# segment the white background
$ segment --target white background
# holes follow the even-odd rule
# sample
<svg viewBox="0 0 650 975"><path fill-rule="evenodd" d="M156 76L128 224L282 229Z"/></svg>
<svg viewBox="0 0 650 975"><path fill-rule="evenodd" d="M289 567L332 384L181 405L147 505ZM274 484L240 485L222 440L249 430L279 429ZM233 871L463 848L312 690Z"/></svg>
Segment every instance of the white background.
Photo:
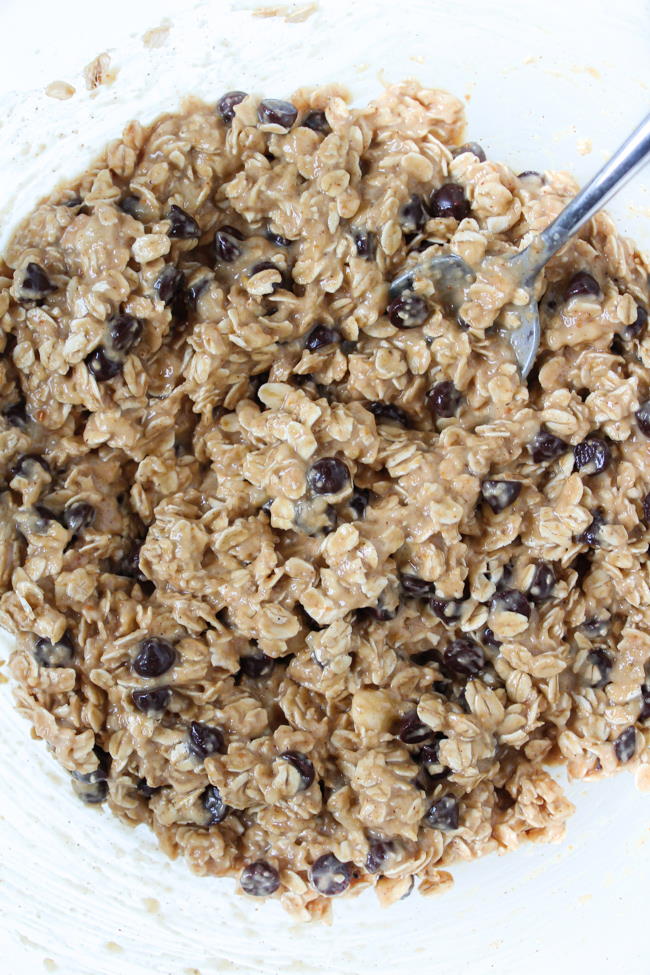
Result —
<svg viewBox="0 0 650 975"><path fill-rule="evenodd" d="M562 847L527 847L516 854L458 867L454 890L440 898L412 897L384 914L370 896L336 905L334 927L294 925L275 904L260 906L234 896L230 881L196 879L182 864L167 862L146 830L129 831L104 812L83 807L70 791L67 779L11 707L10 686L0 688L0 972L4 975L35 975L49 970L72 975L205 975L216 973L376 975L478 975L618 970L629 975L649 975L646 928L650 798L637 794L629 776L568 790L578 809ZM516 169L570 168L585 180L650 107L650 8L641 0L616 3L527 0L459 2L430 0L320 2L318 11L302 25L251 17L255 3L189 2L166 0L0 0L0 242L35 199L62 177L75 175L128 118L151 119L190 90L212 100L236 86L282 97L301 84L343 80L359 102L379 92L382 82L413 76L468 97L469 135ZM624 229L650 248L650 178L647 170L612 208ZM88 95L79 72L94 55L108 49L119 72L115 84ZM140 35L165 17L173 22L167 46L155 52L144 47ZM66 103L44 97L43 88L56 78L74 83L79 93ZM0 659L8 657L9 641L0 646Z"/></svg>

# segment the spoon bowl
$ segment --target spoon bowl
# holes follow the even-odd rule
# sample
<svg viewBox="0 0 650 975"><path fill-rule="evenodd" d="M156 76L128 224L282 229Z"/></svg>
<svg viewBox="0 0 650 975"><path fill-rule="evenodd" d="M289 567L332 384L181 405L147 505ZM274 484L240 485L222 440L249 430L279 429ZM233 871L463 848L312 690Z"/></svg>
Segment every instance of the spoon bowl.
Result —
<svg viewBox="0 0 650 975"><path fill-rule="evenodd" d="M503 262L503 271L518 290L523 289L529 297L525 304L509 304L503 309L509 317L516 316L516 327L500 330L513 349L522 378L526 377L532 368L539 349L541 334L538 306L534 296L536 279L548 261L647 161L650 155L650 115L648 115L611 158L541 234L533 238L526 248ZM478 273L458 255L444 254L419 264L395 277L389 289L390 300L412 289L416 278L426 277L433 282L436 299L448 316L457 318L469 288Z"/></svg>

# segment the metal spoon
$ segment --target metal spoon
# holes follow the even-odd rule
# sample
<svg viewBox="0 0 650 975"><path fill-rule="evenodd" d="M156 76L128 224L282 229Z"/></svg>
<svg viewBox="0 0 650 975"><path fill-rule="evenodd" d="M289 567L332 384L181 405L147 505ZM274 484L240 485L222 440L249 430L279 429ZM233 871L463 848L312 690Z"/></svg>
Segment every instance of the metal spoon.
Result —
<svg viewBox="0 0 650 975"><path fill-rule="evenodd" d="M650 155L650 114L632 133L611 158L541 234L535 237L524 250L508 259L505 264L515 286L528 292L529 302L523 306L507 305L508 313L518 315L520 325L504 333L513 348L522 376L526 377L534 363L540 343L540 327L538 306L533 293L536 278L549 259L647 162ZM456 314L465 299L466 289L476 277L476 272L459 256L450 254L434 258L399 275L391 284L389 292L391 300L412 287L415 276L427 276L433 281L436 295L451 314Z"/></svg>

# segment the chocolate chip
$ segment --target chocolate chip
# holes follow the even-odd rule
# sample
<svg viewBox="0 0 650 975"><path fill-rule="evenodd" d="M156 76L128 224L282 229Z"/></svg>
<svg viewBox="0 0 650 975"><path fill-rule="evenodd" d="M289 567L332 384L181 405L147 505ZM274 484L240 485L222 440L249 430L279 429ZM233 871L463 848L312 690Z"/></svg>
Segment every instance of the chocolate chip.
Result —
<svg viewBox="0 0 650 975"><path fill-rule="evenodd" d="M393 404L376 401L367 404L366 408L375 416L378 421L395 424L409 429L412 425L411 417L407 412Z"/></svg>
<svg viewBox="0 0 650 975"><path fill-rule="evenodd" d="M459 825L459 808L457 799L452 795L448 794L433 802L425 815L425 822L432 827L444 831L452 831L458 829Z"/></svg>
<svg viewBox="0 0 650 975"><path fill-rule="evenodd" d="M535 567L532 579L527 592L529 598L534 602L541 602L551 597L556 583L556 576L553 566L547 562L538 562Z"/></svg>
<svg viewBox="0 0 650 975"><path fill-rule="evenodd" d="M44 457L36 454L23 454L17 458L16 462L11 468L9 473L11 479L18 477L24 478L30 480L36 475L38 466L47 474L51 473L50 465Z"/></svg>
<svg viewBox="0 0 650 975"><path fill-rule="evenodd" d="M437 382L426 394L426 402L430 412L434 420L440 418L450 418L456 414L462 398L461 394L452 381L448 380Z"/></svg>
<svg viewBox="0 0 650 975"><path fill-rule="evenodd" d="M23 430L31 420L27 413L25 401L22 399L8 407L3 411L3 415L9 425Z"/></svg>
<svg viewBox="0 0 650 975"><path fill-rule="evenodd" d="M495 787L494 791L495 799L495 805L499 810L503 812L507 811L515 805L516 801L506 789L501 787Z"/></svg>
<svg viewBox="0 0 650 975"><path fill-rule="evenodd" d="M78 502L67 506L63 513L63 522L66 527L74 533L78 533L82 528L87 527L93 524L96 513L95 508L91 505L85 502Z"/></svg>
<svg viewBox="0 0 650 975"><path fill-rule="evenodd" d="M371 874L379 873L394 851L394 844L389 840L384 840L376 838L369 841L369 849L366 857L365 864L366 871Z"/></svg>
<svg viewBox="0 0 650 975"><path fill-rule="evenodd" d="M141 641L138 652L134 658L132 666L135 673L144 678L153 678L158 677L167 672L174 664L176 657L176 653L172 645L167 641L158 637L150 637Z"/></svg>
<svg viewBox="0 0 650 975"><path fill-rule="evenodd" d="M449 670L456 674L468 677L478 676L483 671L485 664L485 659L483 650L479 644L471 638L464 636L453 640L444 651L444 663Z"/></svg>
<svg viewBox="0 0 650 975"><path fill-rule="evenodd" d="M45 637L37 639L34 644L33 653L34 658L39 665L45 668L50 668L71 667L74 657L74 646L70 635L66 632L58 641L54 642Z"/></svg>
<svg viewBox="0 0 650 975"><path fill-rule="evenodd" d="M529 178L533 178L539 181L543 182L545 181L543 176L540 172L531 170L527 170L519 173L517 178L521 180Z"/></svg>
<svg viewBox="0 0 650 975"><path fill-rule="evenodd" d="M424 724L419 718L416 709L406 713L400 720L397 736L400 740L406 744L420 744L429 740L433 737L433 733L430 727Z"/></svg>
<svg viewBox="0 0 650 975"><path fill-rule="evenodd" d="M57 290L57 286L51 282L45 270L38 264L34 262L29 262L23 272L19 273L20 283L17 289L17 296L19 301L38 301L43 300L51 293Z"/></svg>
<svg viewBox="0 0 650 975"><path fill-rule="evenodd" d="M189 751L195 756L200 759L216 754L225 752L225 747L224 736L220 729L214 726L205 723L194 721L190 724L189 735Z"/></svg>
<svg viewBox="0 0 650 975"><path fill-rule="evenodd" d="M601 510L597 510L592 513L592 520L590 524L578 537L578 542L588 545L593 548L599 545L600 530L606 523L604 515Z"/></svg>
<svg viewBox="0 0 650 975"><path fill-rule="evenodd" d="M265 371L249 377L249 385L253 400L264 410L265 406L259 398L259 389L269 381L269 370Z"/></svg>
<svg viewBox="0 0 650 975"><path fill-rule="evenodd" d="M116 568L116 574L130 578L142 583L150 582L140 568L139 558L142 541L134 541L126 551L120 560Z"/></svg>
<svg viewBox="0 0 650 975"><path fill-rule="evenodd" d="M646 308L642 304L637 304L637 314L634 322L626 326L620 331L619 336L623 342L629 342L633 339L639 337L646 328L648 321L648 313Z"/></svg>
<svg viewBox="0 0 650 975"><path fill-rule="evenodd" d="M184 239L197 239L201 237L201 231L199 226L195 219L185 211L175 204L171 204L167 218L170 222L170 227L168 231L169 238Z"/></svg>
<svg viewBox="0 0 650 975"><path fill-rule="evenodd" d="M594 639L601 638L607 635L609 631L611 623L610 619L606 618L600 619L596 617L590 617L580 626L580 630L590 639Z"/></svg>
<svg viewBox="0 0 650 975"><path fill-rule="evenodd" d="M273 124L278 125L286 129L290 129L296 120L297 116L297 110L294 105L286 101L275 99L265 99L260 102L257 112L260 123L265 124Z"/></svg>
<svg viewBox="0 0 650 975"><path fill-rule="evenodd" d="M217 260L227 263L233 263L241 254L241 249L235 241L243 239L242 235L237 231L233 233L234 228L228 226L224 226L216 231L214 239L214 249Z"/></svg>
<svg viewBox="0 0 650 975"><path fill-rule="evenodd" d="M587 295L596 296L600 295L600 287L598 283L592 275L584 271L580 271L573 275L566 287L564 296L566 300L576 296L580 296Z"/></svg>
<svg viewBox="0 0 650 975"><path fill-rule="evenodd" d="M351 869L349 864L340 862L333 853L326 853L317 859L310 869L310 879L313 886L320 894L327 896L334 896L342 893L348 888L351 878Z"/></svg>
<svg viewBox="0 0 650 975"><path fill-rule="evenodd" d="M319 495L340 493L349 482L350 476L348 468L342 461L335 457L325 457L315 462L309 470L307 476L308 485L315 494Z"/></svg>
<svg viewBox="0 0 650 975"><path fill-rule="evenodd" d="M496 638L494 632L489 626L484 626L480 634L481 642L486 646L497 650L501 645L501 641Z"/></svg>
<svg viewBox="0 0 650 975"><path fill-rule="evenodd" d="M444 623L448 625L459 620L462 614L463 601L454 599L442 599L438 597L432 597L429 602L430 607L438 618Z"/></svg>
<svg viewBox="0 0 650 975"><path fill-rule="evenodd" d="M610 674L613 663L610 654L603 648L596 648L589 652L587 659L590 665L598 671L598 676L591 686L597 690L603 687L610 681Z"/></svg>
<svg viewBox="0 0 650 975"><path fill-rule="evenodd" d="M599 474L605 470L611 459L611 452L607 443L602 439L594 435L591 435L574 447L574 464L575 470L579 470L586 474Z"/></svg>
<svg viewBox="0 0 650 975"><path fill-rule="evenodd" d="M128 194L122 198L118 204L119 208L125 213L135 219L139 219L138 212L138 206L141 202L139 197L132 194Z"/></svg>
<svg viewBox="0 0 650 975"><path fill-rule="evenodd" d="M362 229L355 229L353 233L357 255L366 259L370 260L374 259L376 251L376 236L373 232Z"/></svg>
<svg viewBox="0 0 650 975"><path fill-rule="evenodd" d="M243 655L240 659L240 670L243 675L252 679L258 679L266 677L270 675L274 668L275 663L274 659L260 652L256 654Z"/></svg>
<svg viewBox="0 0 650 975"><path fill-rule="evenodd" d="M271 261L260 261L251 267L248 273L251 278L255 275L264 271L270 270L278 272L281 278L280 282L273 282L272 289L274 292L278 289L291 290L291 286L290 275L288 271L284 271Z"/></svg>
<svg viewBox="0 0 650 975"><path fill-rule="evenodd" d="M265 235L268 241L280 247L287 248L292 245L293 241L281 235L268 230Z"/></svg>
<svg viewBox="0 0 650 975"><path fill-rule="evenodd" d="M427 598L434 596L434 583L430 581L424 580L412 574L400 574L400 584L402 592L407 598Z"/></svg>
<svg viewBox="0 0 650 975"><path fill-rule="evenodd" d="M355 519L359 520L364 517L366 509L370 500L370 491L365 489L354 488L352 496L347 502L354 515Z"/></svg>
<svg viewBox="0 0 650 975"><path fill-rule="evenodd" d="M408 328L420 326L425 322L429 314L428 307L425 300L416 294L404 293L394 299L387 307L386 314L393 325L398 328Z"/></svg>
<svg viewBox="0 0 650 975"><path fill-rule="evenodd" d="M202 795L202 804L208 815L208 820L206 825L210 826L222 822L230 812L229 808L222 799L219 789L213 785L207 786Z"/></svg>
<svg viewBox="0 0 650 975"><path fill-rule="evenodd" d="M506 589L493 595L490 601L490 606L493 611L500 612L512 612L523 616L529 620L532 611L531 606L525 595L521 591L514 589Z"/></svg>
<svg viewBox="0 0 650 975"><path fill-rule="evenodd" d="M301 125L321 134L328 134L331 130L324 111L316 110L312 110L304 117L300 124Z"/></svg>
<svg viewBox="0 0 650 975"><path fill-rule="evenodd" d="M629 762L633 756L636 750L636 731L633 725L623 731L614 741L614 748L616 756L619 762L623 764Z"/></svg>
<svg viewBox="0 0 650 975"><path fill-rule="evenodd" d="M642 520L646 525L650 525L650 493L645 495L642 502Z"/></svg>
<svg viewBox="0 0 650 975"><path fill-rule="evenodd" d="M158 297L165 306L170 306L178 294L183 289L185 282L185 276L183 271L179 268L172 264L167 264L154 283L153 287Z"/></svg>
<svg viewBox="0 0 650 975"><path fill-rule="evenodd" d="M639 429L645 437L650 438L650 399L641 404L635 415Z"/></svg>
<svg viewBox="0 0 650 975"><path fill-rule="evenodd" d="M72 772L72 787L74 792L81 800L87 804L100 804L106 799L108 795L107 770L100 765L97 769L89 773Z"/></svg>
<svg viewBox="0 0 650 975"><path fill-rule="evenodd" d="M281 753L280 757L285 760L298 772L301 781L300 792L306 789L313 783L315 775L314 767L310 759L304 754L300 752L290 750Z"/></svg>
<svg viewBox="0 0 650 975"><path fill-rule="evenodd" d="M171 689L168 687L160 687L148 690L134 690L131 695L133 704L137 710L147 714L163 712L169 703L171 696Z"/></svg>
<svg viewBox="0 0 650 975"><path fill-rule="evenodd" d="M309 351L313 352L341 341L341 336L338 330L322 324L317 324L310 332L305 341L305 348Z"/></svg>
<svg viewBox="0 0 650 975"><path fill-rule="evenodd" d="M529 448L532 458L535 463L542 463L553 460L567 452L570 448L569 444L542 428L529 444Z"/></svg>
<svg viewBox="0 0 650 975"><path fill-rule="evenodd" d="M259 860L246 866L240 875L240 884L244 892L250 896L263 897L270 896L278 890L280 883L278 871L264 860Z"/></svg>
<svg viewBox="0 0 650 975"><path fill-rule="evenodd" d="M148 800L154 795L161 791L161 786L154 787L150 786L145 778L142 777L137 779L135 788L138 793Z"/></svg>
<svg viewBox="0 0 650 975"><path fill-rule="evenodd" d="M104 346L100 345L92 352L87 356L85 362L88 370L97 382L105 382L117 376L122 370L123 365L122 361L109 355L108 351Z"/></svg>
<svg viewBox="0 0 650 975"><path fill-rule="evenodd" d="M521 491L521 482L508 480L486 479L481 483L481 494L484 500L495 513L499 513L512 504L518 497Z"/></svg>
<svg viewBox="0 0 650 975"><path fill-rule="evenodd" d="M228 125L233 121L235 114L235 108L247 97L247 93L237 90L233 90L223 95L219 100L217 104L217 110L223 122Z"/></svg>
<svg viewBox="0 0 650 975"><path fill-rule="evenodd" d="M400 221L404 231L411 232L415 232L421 229L426 223L428 218L428 214L421 196L417 194L413 194L407 203L403 205L400 211Z"/></svg>
<svg viewBox="0 0 650 975"><path fill-rule="evenodd" d="M640 722L646 722L650 716L650 684L643 684L641 687L641 709L637 720Z"/></svg>
<svg viewBox="0 0 650 975"><path fill-rule="evenodd" d="M466 152L473 154L480 162L486 162L486 154L482 147L476 142L471 141L453 149L452 150L452 155L456 157Z"/></svg>
<svg viewBox="0 0 650 975"><path fill-rule="evenodd" d="M108 323L108 331L112 346L115 350L125 355L138 343L142 335L143 328L143 324L141 320L128 314L121 314L111 319Z"/></svg>
<svg viewBox="0 0 650 975"><path fill-rule="evenodd" d="M452 218L459 221L470 215L471 210L469 202L466 198L462 187L454 183L446 183L432 194L430 202L430 211L432 216L438 218Z"/></svg>

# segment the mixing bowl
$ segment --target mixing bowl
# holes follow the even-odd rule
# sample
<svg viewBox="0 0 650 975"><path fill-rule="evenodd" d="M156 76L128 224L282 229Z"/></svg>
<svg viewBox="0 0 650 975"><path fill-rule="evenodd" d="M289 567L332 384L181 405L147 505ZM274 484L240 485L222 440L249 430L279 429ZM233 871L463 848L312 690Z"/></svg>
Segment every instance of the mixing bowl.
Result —
<svg viewBox="0 0 650 975"><path fill-rule="evenodd" d="M359 104L378 93L384 83L410 77L453 91L466 99L470 136L515 169L569 168L585 179L649 108L650 11L644 0L571 4L563 0L474 1L422 0L297 3L259 11L265 3L173 0L111 0L110 4L88 4L86 0L2 0L0 32L5 41L0 67L0 237L3 244L20 216L61 178L75 175L132 116L148 121L192 91L210 101L235 86L283 98L299 85L340 80ZM145 827L131 832L104 811L83 807L72 793L68 779L12 708L10 684L0 687L0 969L7 975L59 972L69 975L210 975L216 973L357 975L362 972L455 975L566 972L576 969L605 972L613 962L628 975L649 971L644 937L645 878L650 867L649 805L627 774L598 784L569 784L566 790L578 807L562 846L526 846L513 855L457 866L453 890L427 900L416 893L384 914L371 893L335 906L334 926L294 924L275 903L260 905L235 896L232 881L196 878L182 862L168 862ZM610 207L624 232L650 246L650 171L646 171ZM99 53L109 53L113 82L87 91L81 69ZM50 97L63 91L54 81L67 81L77 92L65 101ZM0 659L9 656L10 638L2 636Z"/></svg>

